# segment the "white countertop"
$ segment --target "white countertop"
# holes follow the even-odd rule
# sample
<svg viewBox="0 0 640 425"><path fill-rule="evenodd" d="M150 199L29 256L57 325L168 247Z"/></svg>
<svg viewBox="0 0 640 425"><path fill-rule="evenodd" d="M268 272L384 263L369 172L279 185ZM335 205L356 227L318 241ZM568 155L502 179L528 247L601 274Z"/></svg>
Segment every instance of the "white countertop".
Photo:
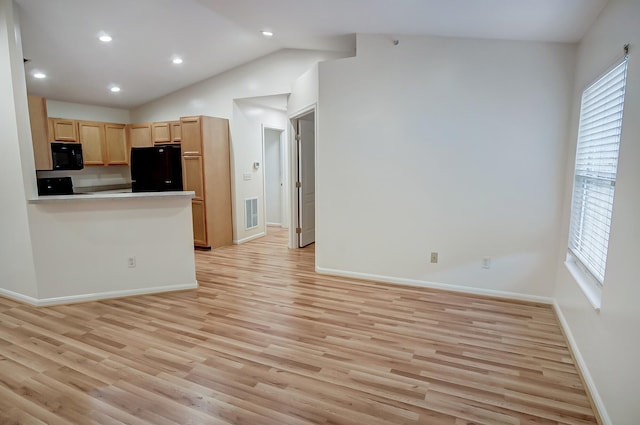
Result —
<svg viewBox="0 0 640 425"><path fill-rule="evenodd" d="M84 202L88 201L105 200L147 199L170 198L180 197L193 198L196 192L190 191L174 191L152 192L135 192L119 190L112 191L106 191L80 194L66 195L60 195L40 196L29 199L29 203L45 203L58 202L79 201Z"/></svg>

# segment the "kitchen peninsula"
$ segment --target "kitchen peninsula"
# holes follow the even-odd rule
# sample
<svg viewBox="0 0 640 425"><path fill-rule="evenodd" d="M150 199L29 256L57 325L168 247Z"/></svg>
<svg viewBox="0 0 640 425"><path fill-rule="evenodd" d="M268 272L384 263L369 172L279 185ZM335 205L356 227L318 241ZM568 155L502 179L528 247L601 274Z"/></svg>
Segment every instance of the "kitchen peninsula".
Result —
<svg viewBox="0 0 640 425"><path fill-rule="evenodd" d="M29 303L41 306L197 288L194 259L191 202L195 192L98 193L86 194L32 197L27 203L38 285L36 298L14 293L4 294Z"/></svg>

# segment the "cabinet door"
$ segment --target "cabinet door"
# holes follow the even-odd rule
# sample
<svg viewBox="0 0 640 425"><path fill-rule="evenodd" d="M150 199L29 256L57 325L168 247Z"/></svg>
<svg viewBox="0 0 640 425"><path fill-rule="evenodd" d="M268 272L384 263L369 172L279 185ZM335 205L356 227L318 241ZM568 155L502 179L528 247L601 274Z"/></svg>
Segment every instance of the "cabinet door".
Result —
<svg viewBox="0 0 640 425"><path fill-rule="evenodd" d="M129 164L129 150L126 135L126 126L122 124L105 124L105 140L106 154L105 163L108 165L125 165Z"/></svg>
<svg viewBox="0 0 640 425"><path fill-rule="evenodd" d="M55 118L51 118L52 122L51 127L53 131L53 140L57 141L66 142L78 142L77 122L74 120Z"/></svg>
<svg viewBox="0 0 640 425"><path fill-rule="evenodd" d="M167 122L158 122L156 123L152 123L151 127L152 137L153 144L171 143L171 135L170 130L171 132L170 124Z"/></svg>
<svg viewBox="0 0 640 425"><path fill-rule="evenodd" d="M181 146L183 155L202 155L202 135L200 121L200 117L188 117L184 118L181 118Z"/></svg>
<svg viewBox="0 0 640 425"><path fill-rule="evenodd" d="M194 245L202 247L208 247L206 220L205 207L204 201L192 199L192 217L193 225Z"/></svg>
<svg viewBox="0 0 640 425"><path fill-rule="evenodd" d="M83 158L85 165L104 165L104 156L105 151L104 140L105 128L103 123L95 122L79 121L78 123L80 144L82 144Z"/></svg>
<svg viewBox="0 0 640 425"><path fill-rule="evenodd" d="M195 191L195 199L201 200L204 199L204 182L202 156L183 156L182 160L183 170L183 189L186 191Z"/></svg>
<svg viewBox="0 0 640 425"><path fill-rule="evenodd" d="M148 122L143 124L131 124L129 127L129 139L132 147L148 147L153 146L151 135L151 126Z"/></svg>
<svg viewBox="0 0 640 425"><path fill-rule="evenodd" d="M35 164L35 170L52 170L51 152L48 133L48 124L46 104L45 98L36 96L28 96L28 105Z"/></svg>
<svg viewBox="0 0 640 425"><path fill-rule="evenodd" d="M171 138L173 143L181 143L181 134L182 134L180 121L172 121L174 122L170 122L171 130Z"/></svg>

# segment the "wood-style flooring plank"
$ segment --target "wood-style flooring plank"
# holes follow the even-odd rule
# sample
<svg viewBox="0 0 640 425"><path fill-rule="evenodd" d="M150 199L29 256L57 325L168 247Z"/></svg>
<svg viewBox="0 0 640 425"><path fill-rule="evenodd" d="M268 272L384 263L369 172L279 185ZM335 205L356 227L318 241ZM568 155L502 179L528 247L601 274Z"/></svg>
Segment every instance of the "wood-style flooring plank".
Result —
<svg viewBox="0 0 640 425"><path fill-rule="evenodd" d="M270 235L243 245L196 252L198 290L35 309L0 296L0 424L263 424L267 425L404 424L454 425L487 424L537 425L544 424L584 425L599 423L551 306L315 274L313 245L301 250L287 250L287 231L270 229Z"/></svg>

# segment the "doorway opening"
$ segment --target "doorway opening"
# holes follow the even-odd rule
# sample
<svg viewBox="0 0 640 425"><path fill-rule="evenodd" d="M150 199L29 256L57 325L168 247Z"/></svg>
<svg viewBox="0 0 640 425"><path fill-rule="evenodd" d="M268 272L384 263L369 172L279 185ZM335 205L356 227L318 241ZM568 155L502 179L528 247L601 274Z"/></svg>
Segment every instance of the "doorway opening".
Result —
<svg viewBox="0 0 640 425"><path fill-rule="evenodd" d="M285 183L286 169L284 130L270 127L263 127L263 147L264 199L265 223L267 227L287 228L287 224Z"/></svg>

